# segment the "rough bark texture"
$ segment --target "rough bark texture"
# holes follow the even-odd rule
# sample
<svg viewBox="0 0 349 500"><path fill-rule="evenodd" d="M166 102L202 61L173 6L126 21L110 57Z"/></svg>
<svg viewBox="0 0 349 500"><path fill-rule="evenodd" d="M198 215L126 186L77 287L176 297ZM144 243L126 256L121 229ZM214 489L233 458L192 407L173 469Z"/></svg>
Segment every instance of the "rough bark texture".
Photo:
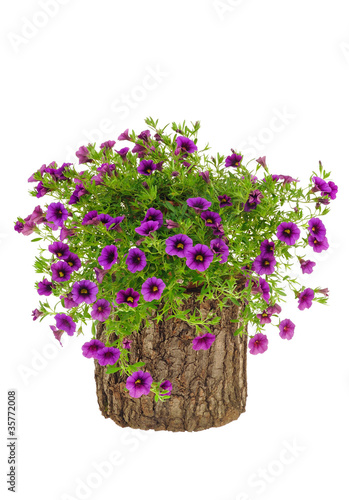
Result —
<svg viewBox="0 0 349 500"><path fill-rule="evenodd" d="M138 398L130 397L128 391L124 391L126 377L118 372L107 376L106 368L101 366L95 360L95 375L98 403L103 416L111 419L121 427L175 431L196 431L222 426L238 418L245 409L247 393L246 361L247 355L247 335L233 337L233 333L240 324L229 321L239 317L240 308L229 300L220 313L217 300L204 299L201 305L198 299L198 289L192 289L190 297L180 306L183 311L190 308L192 313L200 311L202 318L206 318L209 311L214 310L221 320L217 325L211 326L211 331L217 336L209 350L195 351L192 347L192 340L196 335L195 328L177 318L166 319L173 311L168 312L158 324L154 320L155 311L147 318L151 325L147 328L143 319L138 332L133 332L130 364L142 361L146 363L141 369L150 373L155 381L166 379L170 380L173 386L171 398L164 402L154 402L154 393ZM105 342L104 326L102 322L97 329L97 338Z"/></svg>

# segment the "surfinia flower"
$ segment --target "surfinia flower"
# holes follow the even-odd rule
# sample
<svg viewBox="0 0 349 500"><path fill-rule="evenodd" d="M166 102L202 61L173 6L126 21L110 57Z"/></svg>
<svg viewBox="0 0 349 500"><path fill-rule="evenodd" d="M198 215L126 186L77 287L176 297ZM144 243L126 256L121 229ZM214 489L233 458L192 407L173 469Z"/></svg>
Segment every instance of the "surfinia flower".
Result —
<svg viewBox="0 0 349 500"><path fill-rule="evenodd" d="M90 154L87 147L85 146L81 146L76 153L75 153L79 160L79 164L83 164L86 163L91 162L94 160L90 159L89 154Z"/></svg>
<svg viewBox="0 0 349 500"><path fill-rule="evenodd" d="M130 349L131 345L133 341L134 340L132 340L125 338L123 339L122 340L122 345L124 349Z"/></svg>
<svg viewBox="0 0 349 500"><path fill-rule="evenodd" d="M99 351L104 348L105 348L105 344L99 340L97 339L92 339L91 341L87 342L82 345L82 353L84 357L88 358L92 358L96 359L96 356L98 352Z"/></svg>
<svg viewBox="0 0 349 500"><path fill-rule="evenodd" d="M63 348L63 345L61 341L61 338L64 332L63 330L60 330L55 327L57 326L51 325L50 326L50 327L53 332L55 339L59 341L60 344Z"/></svg>
<svg viewBox="0 0 349 500"><path fill-rule="evenodd" d="M100 149L106 148L107 149L112 149L116 143L115 141L110 140L105 142L104 142L100 145Z"/></svg>
<svg viewBox="0 0 349 500"><path fill-rule="evenodd" d="M201 176L204 181L208 184L210 183L209 172L209 170L205 171L200 171L199 170L198 175Z"/></svg>
<svg viewBox="0 0 349 500"><path fill-rule="evenodd" d="M232 204L231 197L230 197L227 195L219 195L218 197L220 204L219 203L220 208L222 208L228 206L232 206Z"/></svg>
<svg viewBox="0 0 349 500"><path fill-rule="evenodd" d="M91 303L95 302L98 291L97 285L91 281L87 280L82 280L78 282L75 282L72 289L72 293L73 299L77 304L81 304L83 301L87 304L91 304Z"/></svg>
<svg viewBox="0 0 349 500"><path fill-rule="evenodd" d="M78 256L74 253L73 252L69 252L69 255L64 260L70 267L72 271L77 271L82 266L81 261Z"/></svg>
<svg viewBox="0 0 349 500"><path fill-rule="evenodd" d="M58 259L63 260L67 259L70 253L69 246L66 244L59 241L57 241L50 245L49 244L48 250L55 255Z"/></svg>
<svg viewBox="0 0 349 500"><path fill-rule="evenodd" d="M61 314L56 314L54 317L56 321L56 325L58 329L65 331L69 336L73 335L76 329L76 324L71 317L63 313L59 313Z"/></svg>
<svg viewBox="0 0 349 500"><path fill-rule="evenodd" d="M76 234L74 230L73 229L69 229L67 228L63 225L61 228L60 235L60 241L62 241L70 236L74 236Z"/></svg>
<svg viewBox="0 0 349 500"><path fill-rule="evenodd" d="M60 299L63 299L64 303L64 307L68 309L75 307L79 306L78 305L73 299L72 297L72 293L70 292L66 295L62 295L61 294Z"/></svg>
<svg viewBox="0 0 349 500"><path fill-rule="evenodd" d="M32 311L33 321L37 320L39 317L43 315L43 312L39 311L37 308Z"/></svg>
<svg viewBox="0 0 349 500"><path fill-rule="evenodd" d="M257 256L253 263L252 264L252 270L256 272L257 274L261 275L265 274L268 275L273 274L275 270L276 260L273 255L269 254L262 254L258 256Z"/></svg>
<svg viewBox="0 0 349 500"><path fill-rule="evenodd" d="M201 213L200 216L205 222L205 226L212 227L217 223L221 222L222 219L218 213L211 211L205 211Z"/></svg>
<svg viewBox="0 0 349 500"><path fill-rule="evenodd" d="M130 287L125 290L121 290L117 292L116 299L116 303L119 304L126 304L133 308L138 306L138 302L140 297L140 294L132 288Z"/></svg>
<svg viewBox="0 0 349 500"><path fill-rule="evenodd" d="M149 176L150 175L156 170L156 166L152 160L141 160L141 161L137 169L137 172L140 174Z"/></svg>
<svg viewBox="0 0 349 500"><path fill-rule="evenodd" d="M331 190L329 193L327 192L321 192L321 196L325 196L325 194L328 194L329 196L329 198L333 200L337 198L336 197L338 191L338 187L334 182L330 181L327 183Z"/></svg>
<svg viewBox="0 0 349 500"><path fill-rule="evenodd" d="M171 395L172 389L173 389L172 384L169 380L164 380L160 385L160 394L163 395L167 395L167 396Z"/></svg>
<svg viewBox="0 0 349 500"><path fill-rule="evenodd" d="M121 141L126 140L130 141L131 139L128 132L129 132L129 129L126 129L125 131L118 136L118 140Z"/></svg>
<svg viewBox="0 0 349 500"><path fill-rule="evenodd" d="M152 377L151 377L150 373L140 370L135 372L127 378L126 383L126 387L129 391L130 396L137 398L143 395L148 395L150 391L151 385L153 381Z"/></svg>
<svg viewBox="0 0 349 500"><path fill-rule="evenodd" d="M266 324L272 323L271 322L271 314L266 310L265 310L261 313L256 315L259 320L261 325Z"/></svg>
<svg viewBox="0 0 349 500"><path fill-rule="evenodd" d="M97 218L102 224L106 224L112 221L113 219L113 217L108 214L98 214Z"/></svg>
<svg viewBox="0 0 349 500"><path fill-rule="evenodd" d="M52 289L54 286L52 282L50 282L45 278L40 282L38 284L38 293L39 295L50 296L52 293Z"/></svg>
<svg viewBox="0 0 349 500"><path fill-rule="evenodd" d="M267 281L261 277L259 277L258 282L256 279L252 278L252 286L251 293L254 295L260 293L262 294L262 298L268 303L269 303L270 295L270 287ZM249 287L250 279L247 279L246 284L245 282L245 287Z"/></svg>
<svg viewBox="0 0 349 500"><path fill-rule="evenodd" d="M186 137L182 136L178 136L176 139L177 147L175 150L174 155L178 155L182 153L182 156L185 157L189 154L194 152L197 151L197 147L194 142L190 139Z"/></svg>
<svg viewBox="0 0 349 500"><path fill-rule="evenodd" d="M241 164L242 156L235 153L233 153L233 154L227 157L225 161L225 167L237 167L241 166Z"/></svg>
<svg viewBox="0 0 349 500"><path fill-rule="evenodd" d="M71 273L73 272L70 266L64 261L60 261L51 265L52 276L52 280L55 281L60 282L69 281L71 277Z"/></svg>
<svg viewBox="0 0 349 500"><path fill-rule="evenodd" d="M205 334L195 337L192 341L194 351L195 350L208 350L211 346L215 340L216 336L210 333L203 333Z"/></svg>
<svg viewBox="0 0 349 500"><path fill-rule="evenodd" d="M128 151L129 153L129 148L127 147L125 147L118 151L117 149L116 151L121 157L125 162L127 155Z"/></svg>
<svg viewBox="0 0 349 500"><path fill-rule="evenodd" d="M260 158L256 159L257 163L258 163L265 169L267 168L266 161L266 156L262 156L264 157L258 157Z"/></svg>
<svg viewBox="0 0 349 500"><path fill-rule="evenodd" d="M81 225L98 225L99 223L98 214L97 210L92 210L94 211L90 211L87 213L86 214L82 220Z"/></svg>
<svg viewBox="0 0 349 500"><path fill-rule="evenodd" d="M96 281L99 283L102 283L103 280L105 275L108 273L108 270L103 270L96 267L94 269L96 277Z"/></svg>
<svg viewBox="0 0 349 500"><path fill-rule="evenodd" d="M205 271L211 263L213 259L214 254L211 249L207 246L203 244L198 244L193 247L187 250L186 259L186 265L191 269L201 272Z"/></svg>
<svg viewBox="0 0 349 500"><path fill-rule="evenodd" d="M261 242L260 249L261 254L271 256L269 255L273 256L274 254L275 247L275 243L266 239L265 240Z"/></svg>
<svg viewBox="0 0 349 500"><path fill-rule="evenodd" d="M274 305L268 307L266 311L267 311L267 313L271 315L275 314L279 314L282 310L281 306L275 303Z"/></svg>
<svg viewBox="0 0 349 500"><path fill-rule="evenodd" d="M125 216L117 216L119 217L112 218L112 220L106 223L105 227L109 230L115 230L118 232L122 232L122 230L120 226L121 222L124 220Z"/></svg>
<svg viewBox="0 0 349 500"><path fill-rule="evenodd" d="M143 251L138 248L131 248L126 259L126 264L128 268L128 272L129 271L133 273L140 271L142 271L145 267L147 263L145 254Z"/></svg>
<svg viewBox="0 0 349 500"><path fill-rule="evenodd" d="M98 256L98 262L105 270L109 270L117 261L118 257L118 251L116 246L114 245L108 245L103 248L103 249L99 258Z"/></svg>
<svg viewBox="0 0 349 500"><path fill-rule="evenodd" d="M101 366L112 365L114 365L118 360L120 356L120 351L118 348L112 347L105 347L98 350L95 355L95 358Z"/></svg>
<svg viewBox="0 0 349 500"><path fill-rule="evenodd" d="M328 194L332 192L331 188L327 183L327 182L320 178L316 176L315 175L312 179L314 183L314 187L312 188L312 192L323 191L321 192Z"/></svg>
<svg viewBox="0 0 349 500"><path fill-rule="evenodd" d="M179 233L179 234L173 236L166 239L166 248L165 250L168 255L177 256L181 258L186 257L187 250L193 246L193 242L191 238L184 234Z"/></svg>
<svg viewBox="0 0 349 500"><path fill-rule="evenodd" d="M314 291L310 288L306 288L304 291L299 294L298 299L299 305L298 303L298 307L301 311L302 310L310 308L312 304L312 300L314 299Z"/></svg>
<svg viewBox="0 0 349 500"><path fill-rule="evenodd" d="M50 221L61 227L63 226L63 222L67 220L69 215L67 210L62 203L56 202L58 203L51 203L47 208L46 217L47 221Z"/></svg>
<svg viewBox="0 0 349 500"><path fill-rule="evenodd" d="M226 263L229 255L229 248L225 242L222 239L218 238L210 241L210 247L214 254L219 254L222 256L220 261L218 262L221 264Z"/></svg>
<svg viewBox="0 0 349 500"><path fill-rule="evenodd" d="M18 221L17 221L14 227L14 230L18 232L19 233L21 233L23 229L24 225L24 224Z"/></svg>
<svg viewBox="0 0 349 500"><path fill-rule="evenodd" d="M326 229L324 225L320 219L318 218L311 218L308 222L308 228L310 232L311 235L315 237L318 241L322 241L326 235Z"/></svg>
<svg viewBox="0 0 349 500"><path fill-rule="evenodd" d="M166 286L162 279L154 277L149 277L143 284L141 290L144 300L149 302L153 300L160 300L162 293Z"/></svg>
<svg viewBox="0 0 349 500"><path fill-rule="evenodd" d="M147 236L151 236L151 233L157 230L160 222L150 221L148 222L141 223L141 224L139 227L135 228L135 232L136 232L141 235Z"/></svg>
<svg viewBox="0 0 349 500"><path fill-rule="evenodd" d="M142 224L146 222L151 221L158 222L158 230L163 224L163 216L161 211L154 208L149 208L147 211L145 216L141 223Z"/></svg>
<svg viewBox="0 0 349 500"><path fill-rule="evenodd" d="M305 260L301 259L299 260L301 268L303 274L311 274L313 271L313 269L316 264L316 263L310 260Z"/></svg>
<svg viewBox="0 0 349 500"><path fill-rule="evenodd" d="M256 355L260 353L264 353L268 348L268 340L267 336L261 333L259 333L253 336L249 341L248 345L251 354Z"/></svg>
<svg viewBox="0 0 349 500"><path fill-rule="evenodd" d="M104 299L99 299L93 304L91 314L92 319L100 321L105 321L109 316L111 312L111 307L108 301Z"/></svg>
<svg viewBox="0 0 349 500"><path fill-rule="evenodd" d="M207 210L211 205L212 203L204 198L200 197L196 197L192 198L188 198L186 201L188 206L195 209L198 212L203 210Z"/></svg>
<svg viewBox="0 0 349 500"><path fill-rule="evenodd" d="M282 339L284 339L291 340L294 335L295 324L289 319L285 319L279 323L279 334Z"/></svg>
<svg viewBox="0 0 349 500"><path fill-rule="evenodd" d="M247 201L244 206L244 210L245 212L249 212L257 208L257 205L261 203L262 198L264 198L264 196L261 192L261 191L257 189L255 190L254 190L249 193L249 197Z"/></svg>
<svg viewBox="0 0 349 500"><path fill-rule="evenodd" d="M294 245L297 240L299 239L300 235L300 230L296 224L292 222L283 222L277 227L277 231L276 235L279 240L284 242L288 245Z"/></svg>
<svg viewBox="0 0 349 500"><path fill-rule="evenodd" d="M308 242L309 244L313 249L316 253L320 253L324 250L327 250L329 247L328 241L326 237L325 237L320 241L315 237L310 234L309 234L308 238Z"/></svg>

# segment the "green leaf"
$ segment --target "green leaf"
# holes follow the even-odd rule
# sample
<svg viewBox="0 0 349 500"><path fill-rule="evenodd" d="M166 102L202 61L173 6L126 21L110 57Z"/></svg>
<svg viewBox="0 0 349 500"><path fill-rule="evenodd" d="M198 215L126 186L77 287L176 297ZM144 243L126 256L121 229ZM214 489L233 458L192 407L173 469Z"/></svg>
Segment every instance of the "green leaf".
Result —
<svg viewBox="0 0 349 500"><path fill-rule="evenodd" d="M116 364L114 365L109 365L107 368L106 372L107 374L111 374L116 372L122 369L121 367L116 366Z"/></svg>

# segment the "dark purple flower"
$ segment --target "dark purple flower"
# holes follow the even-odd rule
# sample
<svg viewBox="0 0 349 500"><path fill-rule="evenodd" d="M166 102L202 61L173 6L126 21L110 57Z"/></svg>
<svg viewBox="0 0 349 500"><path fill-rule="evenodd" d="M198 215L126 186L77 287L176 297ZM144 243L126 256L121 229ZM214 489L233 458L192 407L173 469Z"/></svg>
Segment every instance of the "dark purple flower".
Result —
<svg viewBox="0 0 349 500"><path fill-rule="evenodd" d="M55 318L56 322L56 327L66 332L69 336L73 335L76 329L76 324L71 317L63 313L59 314L56 314L54 318Z"/></svg>
<svg viewBox="0 0 349 500"><path fill-rule="evenodd" d="M94 161L93 160L89 158L89 152L87 147L83 146L81 146L76 152L76 156L77 156L79 160L79 164L82 164L86 163Z"/></svg>
<svg viewBox="0 0 349 500"><path fill-rule="evenodd" d="M256 161L265 169L267 168L266 161L266 156L262 156L264 157L259 157Z"/></svg>
<svg viewBox="0 0 349 500"><path fill-rule="evenodd" d="M170 219L166 219L167 227L168 229L172 229L180 227L180 225L179 224L175 222Z"/></svg>
<svg viewBox="0 0 349 500"><path fill-rule="evenodd" d="M318 288L317 293L320 293L327 297L329 296L329 289L327 288L323 289L319 289Z"/></svg>
<svg viewBox="0 0 349 500"><path fill-rule="evenodd" d="M225 234L223 226L221 223L222 222L218 222L213 225L215 226L212 226L213 231L213 235L218 236L218 237L223 239L224 234Z"/></svg>
<svg viewBox="0 0 349 500"><path fill-rule="evenodd" d="M131 139L128 133L129 131L129 129L126 129L123 133L119 135L118 140L121 141L126 140L130 141Z"/></svg>
<svg viewBox="0 0 349 500"><path fill-rule="evenodd" d="M154 221L148 221L150 222L141 223L140 227L135 228L135 232L136 232L141 235L146 236L150 235L150 234L158 229L159 223Z"/></svg>
<svg viewBox="0 0 349 500"><path fill-rule="evenodd" d="M43 315L43 312L39 311L37 308L32 311L33 321L34 321L39 318L39 317Z"/></svg>
<svg viewBox="0 0 349 500"><path fill-rule="evenodd" d="M151 208L148 209L144 218L141 222L142 225L145 222L152 221L159 222L158 229L163 225L163 216L161 211L151 207Z"/></svg>
<svg viewBox="0 0 349 500"><path fill-rule="evenodd" d="M52 277L53 280L59 282L69 281L71 277L71 273L73 272L69 265L65 262L61 260L57 263L55 263L51 265Z"/></svg>
<svg viewBox="0 0 349 500"><path fill-rule="evenodd" d="M160 385L160 394L168 396L171 395L172 389L172 383L168 380L164 380Z"/></svg>
<svg viewBox="0 0 349 500"><path fill-rule="evenodd" d="M172 171L171 176L173 177L177 177L179 174L179 172L177 171Z"/></svg>
<svg viewBox="0 0 349 500"><path fill-rule="evenodd" d="M147 153L147 148L143 146L140 144L136 144L132 150L132 153L137 153L138 158L144 158L144 157ZM151 174L147 174L145 175L149 175ZM153 149L155 148L150 148Z"/></svg>
<svg viewBox="0 0 349 500"><path fill-rule="evenodd" d="M102 366L110 365L114 365L118 360L120 356L120 351L118 348L112 347L105 347L98 350L95 355L95 359L97 359L98 363Z"/></svg>
<svg viewBox="0 0 349 500"><path fill-rule="evenodd" d="M228 167L237 167L241 166L241 164L242 156L235 153L233 153L233 154L227 157L225 161L225 166Z"/></svg>
<svg viewBox="0 0 349 500"><path fill-rule="evenodd" d="M270 295L270 287L267 281L265 280L261 277L257 280L253 278L252 279L252 286L251 293L254 295L261 293L264 300L268 303L269 303ZM250 279L247 279L246 284L245 282L245 287L249 287Z"/></svg>
<svg viewBox="0 0 349 500"><path fill-rule="evenodd" d="M261 325L266 324L272 323L271 322L271 315L267 310L263 310L263 312L259 314L256 315L259 320Z"/></svg>
<svg viewBox="0 0 349 500"><path fill-rule="evenodd" d="M101 144L100 146L101 150L103 148L109 149L112 149L113 147L116 143L115 141L110 140L108 141L107 141Z"/></svg>
<svg viewBox="0 0 349 500"><path fill-rule="evenodd" d="M69 252L69 255L64 260L71 268L72 271L77 271L81 266L82 265L78 255L74 254L76 253Z"/></svg>
<svg viewBox="0 0 349 500"><path fill-rule="evenodd" d="M295 324L289 319L285 319L279 323L279 334L282 339L285 339L290 340L294 335Z"/></svg>
<svg viewBox="0 0 349 500"><path fill-rule="evenodd" d="M95 320L101 321L105 321L109 316L111 312L111 307L108 301L104 299L99 299L93 304L91 313L91 317Z"/></svg>
<svg viewBox="0 0 349 500"><path fill-rule="evenodd" d="M59 342L62 347L63 345L61 341L61 338L64 332L63 330L60 330L55 327L57 326L50 325L50 327L53 332L54 336Z"/></svg>
<svg viewBox="0 0 349 500"><path fill-rule="evenodd" d="M107 223L106 224L105 226L107 230L115 230L118 232L122 232L122 230L120 227L121 222L124 220L125 216L117 216L119 217L112 218L112 220Z"/></svg>
<svg viewBox="0 0 349 500"><path fill-rule="evenodd" d="M214 227L215 224L221 222L221 218L219 214L215 212L211 211L205 211L201 213L200 216L205 222L205 226L212 227Z"/></svg>
<svg viewBox="0 0 349 500"><path fill-rule="evenodd" d="M259 333L253 336L249 341L248 345L251 354L256 355L260 353L264 353L268 348L268 340L267 336L261 333Z"/></svg>
<svg viewBox="0 0 349 500"><path fill-rule="evenodd" d="M82 349L82 353L84 357L88 358L92 358L96 359L97 354L101 349L105 348L105 344L99 340L97 339L93 339L89 342L87 342L83 344Z"/></svg>
<svg viewBox="0 0 349 500"><path fill-rule="evenodd" d="M48 281L46 278L42 280L44 281L39 282L38 285L38 294L48 296L52 294L53 283Z"/></svg>
<svg viewBox="0 0 349 500"><path fill-rule="evenodd" d="M312 179L315 185L312 189L311 191L314 193L314 192L321 191L326 194L328 194L332 192L331 188L327 182L320 178L316 176L315 175Z"/></svg>
<svg viewBox="0 0 349 500"><path fill-rule="evenodd" d="M131 345L133 341L134 340L132 340L125 338L123 339L122 340L122 344L124 349L130 349Z"/></svg>
<svg viewBox="0 0 349 500"><path fill-rule="evenodd" d="M193 246L193 242L192 239L185 235L186 234L179 234L175 235L166 239L166 248L165 250L168 255L175 255L182 258L186 256L187 250Z"/></svg>
<svg viewBox="0 0 349 500"><path fill-rule="evenodd" d="M83 225L98 225L100 221L99 222L98 216L98 212L95 210L88 212L84 217L81 223Z"/></svg>
<svg viewBox="0 0 349 500"><path fill-rule="evenodd" d="M226 263L229 255L229 248L223 240L219 238L210 241L210 247L212 251L216 254L220 254L222 256L220 260L220 264Z"/></svg>
<svg viewBox="0 0 349 500"><path fill-rule="evenodd" d="M41 180L35 188L36 192L37 191L36 197L39 198L43 197L46 194L50 191L52 191L48 188L44 187L43 183Z"/></svg>
<svg viewBox="0 0 349 500"><path fill-rule="evenodd" d="M273 256L274 255L275 243L266 239L261 243L260 248L261 254L268 255L269 257L269 255Z"/></svg>
<svg viewBox="0 0 349 500"><path fill-rule="evenodd" d="M23 235L29 235L33 233L36 227L37 227L35 223L29 220L27 221L26 221L21 232L22 232Z"/></svg>
<svg viewBox="0 0 349 500"><path fill-rule="evenodd" d="M198 213L203 210L207 210L211 205L212 203L204 198L200 197L196 197L194 198L190 198L186 200L188 206L194 208L196 212L197 213Z"/></svg>
<svg viewBox="0 0 349 500"><path fill-rule="evenodd" d="M275 314L279 314L280 313L282 309L281 309L280 305L279 305L275 303L274 305L268 307L267 309L267 313L271 315Z"/></svg>
<svg viewBox="0 0 349 500"><path fill-rule="evenodd" d="M148 142L148 140L151 136L151 132L148 130L144 130L146 131L143 131L136 137L146 142Z"/></svg>
<svg viewBox="0 0 349 500"><path fill-rule="evenodd" d="M142 271L146 265L146 258L145 253L141 250L137 248L131 248L126 259L126 263L129 271L133 273L137 272L138 271Z"/></svg>
<svg viewBox="0 0 349 500"><path fill-rule="evenodd" d="M322 241L326 235L326 229L322 221L318 218L311 218L308 222L308 228L310 232L311 235L315 237L318 241Z"/></svg>
<svg viewBox="0 0 349 500"><path fill-rule="evenodd" d="M126 383L126 387L129 391L131 397L135 397L136 398L149 394L151 386L153 380L150 373L140 370L135 372L127 378Z"/></svg>
<svg viewBox="0 0 349 500"><path fill-rule="evenodd" d="M279 240L284 242L288 245L294 245L297 240L299 239L300 235L300 230L296 224L292 222L282 222L277 228L277 233L276 235Z"/></svg>
<svg viewBox="0 0 349 500"><path fill-rule="evenodd" d="M57 241L52 244L49 245L48 250L55 255L58 259L63 260L67 259L70 253L69 246L66 244L59 241Z"/></svg>
<svg viewBox="0 0 349 500"><path fill-rule="evenodd" d="M256 176L252 176L251 174L248 178L252 184L254 184L258 181L258 177ZM245 176L241 176L241 179L245 179Z"/></svg>
<svg viewBox="0 0 349 500"><path fill-rule="evenodd" d="M309 244L313 249L316 253L320 253L324 250L327 250L329 247L328 241L326 237L322 238L324 239L320 241L318 241L316 237L315 237L310 234L308 238L308 242Z"/></svg>
<svg viewBox="0 0 349 500"><path fill-rule="evenodd" d="M269 275L273 273L274 273L275 269L276 261L273 255L271 254L262 254L258 256L257 256L252 265L252 270L256 272L256 273L260 275L264 274Z"/></svg>
<svg viewBox="0 0 349 500"><path fill-rule="evenodd" d="M338 187L334 182L330 181L328 183L329 188L330 186L331 191L330 193L326 192L321 192L321 195L324 196L327 194L329 194L330 199L334 200L336 197L338 191Z"/></svg>
<svg viewBox="0 0 349 500"><path fill-rule="evenodd" d="M232 206L231 197L227 196L229 195L224 195L220 196L219 194L218 198L220 203L219 204L220 208L222 208L228 206Z"/></svg>
<svg viewBox="0 0 349 500"><path fill-rule="evenodd" d="M299 294L298 299L299 303L298 308L301 310L303 310L311 307L313 298L314 298L314 291L310 288L306 288L304 291Z"/></svg>
<svg viewBox="0 0 349 500"><path fill-rule="evenodd" d="M194 142L190 139L186 137L182 136L178 136L176 139L177 147L175 150L175 155L179 155L181 152L184 158L185 157L189 154L195 152L193 151L197 151L197 147Z"/></svg>
<svg viewBox="0 0 349 500"><path fill-rule="evenodd" d="M35 208L31 215L30 215L28 220L36 224L39 224L45 221L46 221L45 217L41 208L39 204L38 206L35 207Z"/></svg>
<svg viewBox="0 0 349 500"><path fill-rule="evenodd" d="M301 259L299 260L301 267L302 273L305 274L310 274L313 272L313 268L316 264L316 263L310 260L305 260Z"/></svg>
<svg viewBox="0 0 349 500"><path fill-rule="evenodd" d="M78 282L75 282L73 286L72 291L73 300L78 304L84 302L88 304L95 302L98 291L98 287L94 282L87 280L82 280Z"/></svg>
<svg viewBox="0 0 349 500"><path fill-rule="evenodd" d="M265 196L257 189L255 190L254 190L249 193L249 197L247 201L244 206L244 211L247 212L256 209L257 205L261 203L261 199Z"/></svg>
<svg viewBox="0 0 349 500"><path fill-rule="evenodd" d="M143 181L142 184L145 188L145 189L149 189L149 186L147 182L145 181Z"/></svg>
<svg viewBox="0 0 349 500"><path fill-rule="evenodd" d="M100 257L98 257L98 262L105 270L109 270L116 263L118 258L118 254L117 247L114 245L109 245L104 247L101 253Z"/></svg>
<svg viewBox="0 0 349 500"><path fill-rule="evenodd" d="M154 277L149 277L143 284L141 290L141 292L145 301L160 300L162 293L166 286L166 284L162 281L164 280Z"/></svg>
<svg viewBox="0 0 349 500"><path fill-rule="evenodd" d="M210 333L205 333L204 335L198 336L192 340L193 346L192 346L194 350L208 350L211 346L215 340L216 336Z"/></svg>
<svg viewBox="0 0 349 500"><path fill-rule="evenodd" d="M75 204L79 201L82 196L88 193L88 192L84 186L83 183L77 183L75 189L70 198L68 204Z"/></svg>
<svg viewBox="0 0 349 500"><path fill-rule="evenodd" d="M142 160L140 163L139 167L137 168L137 172L144 175L148 175L148 176L152 174L155 169L156 171L156 167L153 161L151 160Z"/></svg>
<svg viewBox="0 0 349 500"><path fill-rule="evenodd" d="M207 184L211 183L210 182L209 176L209 172L208 170L206 171L199 171L198 173Z"/></svg>
<svg viewBox="0 0 349 500"><path fill-rule="evenodd" d="M203 244L198 244L193 247L188 249L186 256L186 265L191 269L201 272L205 271L209 266L213 259L214 254L209 247Z"/></svg>
<svg viewBox="0 0 349 500"><path fill-rule="evenodd" d="M79 306L78 305L73 299L72 296L72 292L70 292L65 296L66 295L61 295L60 298L64 300L64 307L68 309L75 307Z"/></svg>
<svg viewBox="0 0 349 500"><path fill-rule="evenodd" d="M138 306L138 302L140 297L140 294L132 288L130 287L125 290L121 290L117 292L116 299L116 303L119 304L126 304L133 308Z"/></svg>
<svg viewBox="0 0 349 500"><path fill-rule="evenodd" d="M283 185L284 187L286 183L287 184L294 182L299 182L299 180L295 179L292 177L288 175L279 175L279 179L280 179L284 180Z"/></svg>
<svg viewBox="0 0 349 500"><path fill-rule="evenodd" d="M116 149L116 152L120 155L123 160L125 160L127 156L127 154L129 150L129 149L130 148L126 147L118 151Z"/></svg>
<svg viewBox="0 0 349 500"><path fill-rule="evenodd" d="M96 277L96 279L98 283L102 283L104 277L108 272L108 270L103 270L96 267L94 269Z"/></svg>
<svg viewBox="0 0 349 500"><path fill-rule="evenodd" d="M17 221L14 227L14 230L18 232L19 233L21 233L23 229L24 225L24 224L18 221Z"/></svg>

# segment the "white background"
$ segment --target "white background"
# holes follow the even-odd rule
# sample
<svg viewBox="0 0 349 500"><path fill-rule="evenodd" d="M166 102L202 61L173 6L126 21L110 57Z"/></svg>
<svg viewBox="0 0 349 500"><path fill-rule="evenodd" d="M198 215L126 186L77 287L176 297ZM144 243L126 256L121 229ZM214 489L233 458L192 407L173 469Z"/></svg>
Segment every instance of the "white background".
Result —
<svg viewBox="0 0 349 500"><path fill-rule="evenodd" d="M1 488L7 498L12 498L6 490L6 390L16 388L18 402L17 499L54 500L128 498L157 499L199 498L203 500L269 500L347 498L349 381L348 352L348 209L349 7L345 0L262 0L195 0L118 2L82 0L51 1L21 0L1 2L1 229L1 453ZM50 321L32 322L31 311L38 306L34 268L35 244L13 230L14 221L31 213L38 202L28 194L28 177L44 163L69 161L79 145L117 138L124 129L145 130L144 117L159 118L161 126L174 121L201 121L200 146L210 143L213 153L229 154L230 148L242 149L250 158L266 155L271 172L299 177L305 187L320 159L340 191L325 219L330 249L316 256L309 247L308 256L318 263L312 275L301 276L303 284L330 288L329 306L314 303L310 310L299 311L294 299L283 305L281 318L290 317L297 326L292 341L281 340L275 328L268 328L269 348L266 354L248 357L248 410L236 421L223 427L195 433L138 432L120 428L102 417L96 401L93 362L82 357L81 346L91 335L69 338L61 349L49 327ZM104 461L104 477L95 470ZM119 463L112 466L113 452ZM49 4L50 16L44 13Z"/></svg>

